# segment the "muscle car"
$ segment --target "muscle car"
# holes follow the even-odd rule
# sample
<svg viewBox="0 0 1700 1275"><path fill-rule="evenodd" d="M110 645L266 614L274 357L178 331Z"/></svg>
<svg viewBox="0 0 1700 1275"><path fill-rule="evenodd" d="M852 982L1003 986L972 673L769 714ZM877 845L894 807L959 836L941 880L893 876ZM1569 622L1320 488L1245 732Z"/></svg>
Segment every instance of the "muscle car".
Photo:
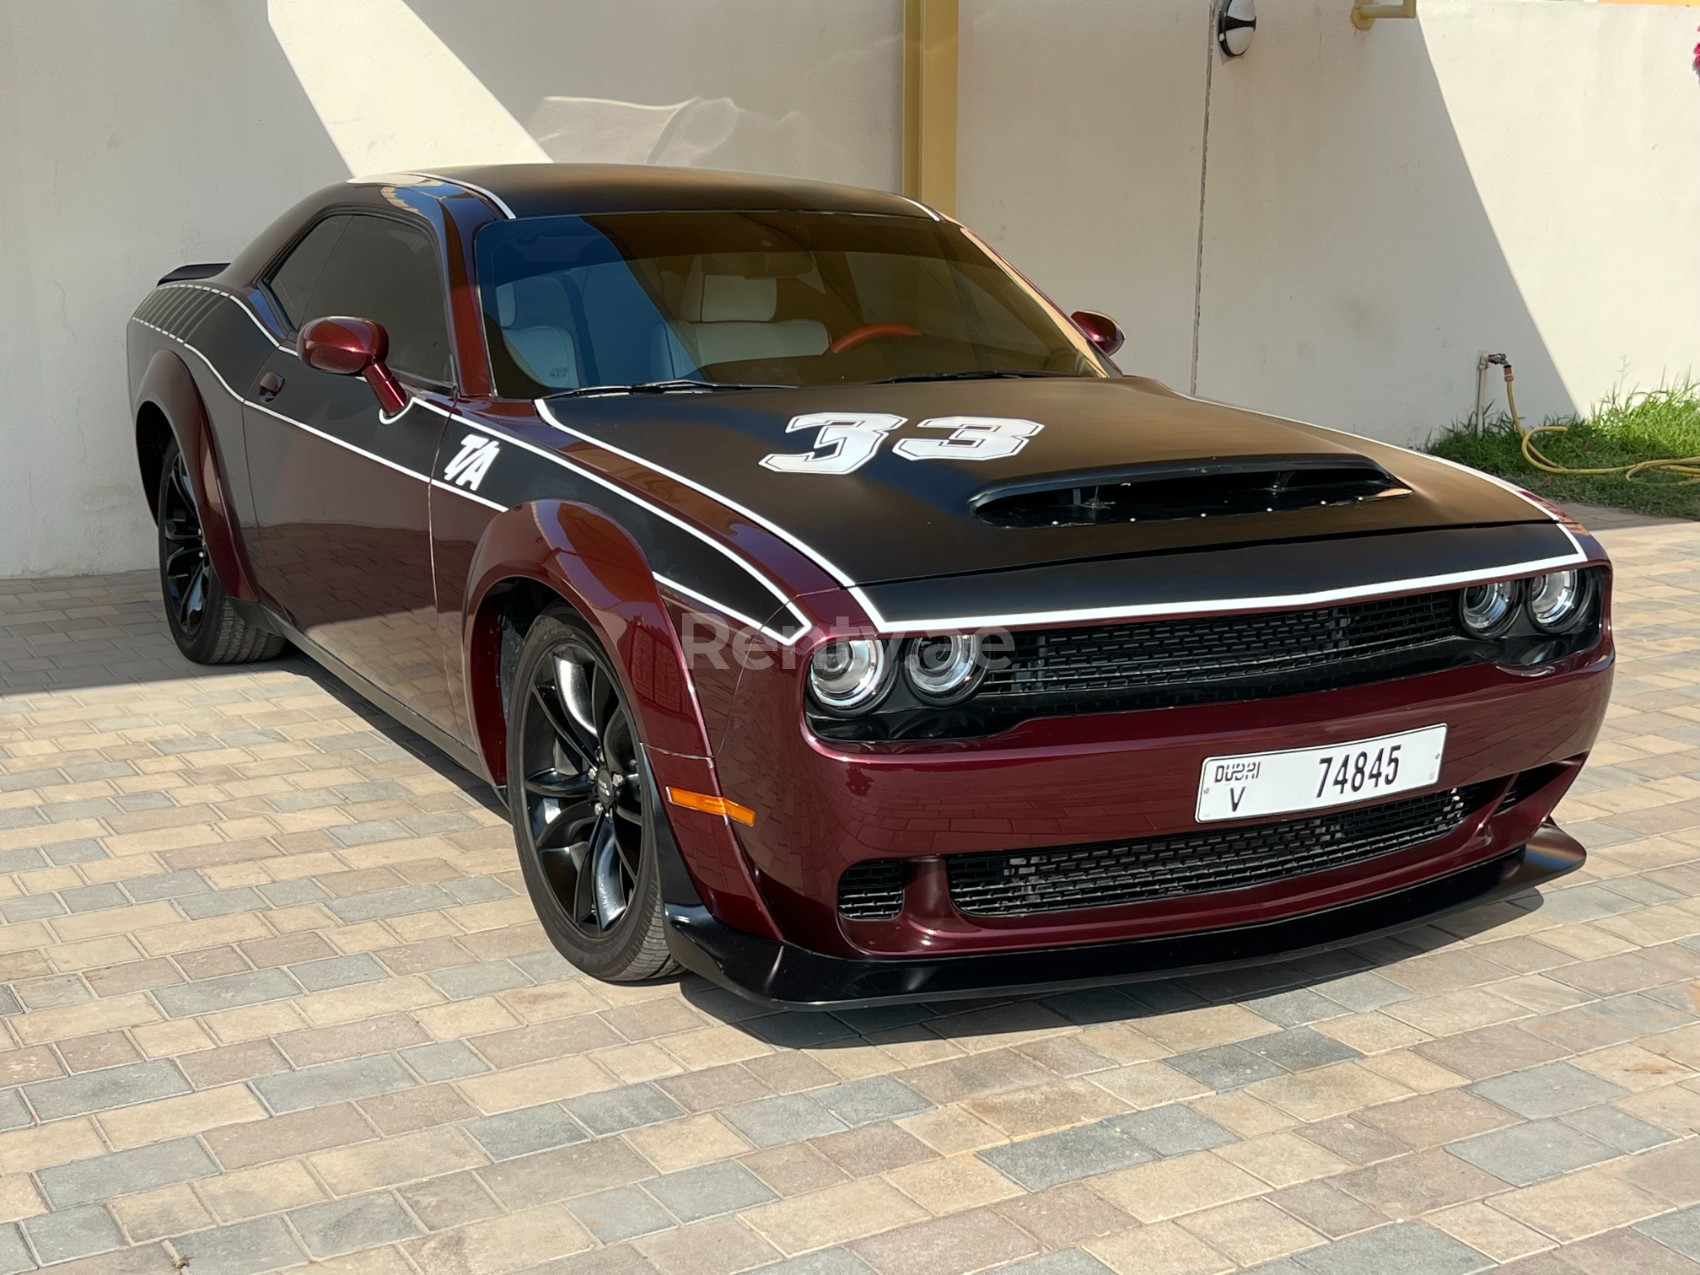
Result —
<svg viewBox="0 0 1700 1275"><path fill-rule="evenodd" d="M1549 817L1588 755L1606 707L1612 663L1607 555L1573 519L1505 483L1371 439L1187 397L1111 362L1123 335L1104 314L1061 311L955 220L899 195L788 179L656 168L529 165L386 174L311 194L229 263L181 267L146 296L127 328L130 383L140 476L156 522L166 623L184 655L204 663L266 659L289 642L496 788L511 811L522 875L548 937L575 966L607 981L652 978L683 967L770 1004L841 1006L1067 987L1295 957L1529 892L1584 860Z"/></svg>

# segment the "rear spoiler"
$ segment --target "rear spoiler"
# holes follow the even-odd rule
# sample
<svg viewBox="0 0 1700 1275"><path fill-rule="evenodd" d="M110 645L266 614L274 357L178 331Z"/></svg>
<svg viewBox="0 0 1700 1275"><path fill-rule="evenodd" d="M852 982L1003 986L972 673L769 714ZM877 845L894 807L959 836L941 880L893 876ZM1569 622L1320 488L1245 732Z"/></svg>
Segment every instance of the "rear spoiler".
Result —
<svg viewBox="0 0 1700 1275"><path fill-rule="evenodd" d="M228 267L229 263L199 263L179 266L158 280L159 285L177 282L207 278L219 274Z"/></svg>

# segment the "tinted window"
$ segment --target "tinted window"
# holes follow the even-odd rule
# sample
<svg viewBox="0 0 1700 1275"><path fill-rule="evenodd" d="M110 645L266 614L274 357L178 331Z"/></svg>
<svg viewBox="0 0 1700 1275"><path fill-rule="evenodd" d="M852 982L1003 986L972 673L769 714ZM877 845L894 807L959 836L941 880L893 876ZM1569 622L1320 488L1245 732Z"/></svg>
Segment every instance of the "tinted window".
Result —
<svg viewBox="0 0 1700 1275"><path fill-rule="evenodd" d="M794 384L866 383L895 377L1006 371L1072 376L1105 376L1107 368L1023 284L955 227L926 219L810 212L701 211L523 219L486 225L475 240L479 290L492 366L502 394L528 397L589 385L623 385L674 378Z"/></svg>
<svg viewBox="0 0 1700 1275"><path fill-rule="evenodd" d="M310 310L313 291L335 246L350 217L336 216L318 222L270 275L269 286L291 330L298 329L308 318L317 317Z"/></svg>
<svg viewBox="0 0 1700 1275"><path fill-rule="evenodd" d="M389 337L388 363L396 372L443 385L452 381L445 299L438 254L433 240L425 230L390 217L354 214L330 219L311 232L272 280L274 293L299 256L310 247L315 236L335 222L342 223L304 306L297 303L296 310L280 295L292 325L327 316L359 317L382 324Z"/></svg>

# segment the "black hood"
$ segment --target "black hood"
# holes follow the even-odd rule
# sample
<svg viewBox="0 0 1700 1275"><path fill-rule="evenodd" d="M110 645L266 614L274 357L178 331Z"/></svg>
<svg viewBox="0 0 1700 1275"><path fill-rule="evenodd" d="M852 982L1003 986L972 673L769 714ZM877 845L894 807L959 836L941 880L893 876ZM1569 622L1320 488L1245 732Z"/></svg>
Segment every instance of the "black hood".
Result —
<svg viewBox="0 0 1700 1275"><path fill-rule="evenodd" d="M1097 558L1447 528L1547 521L1540 509L1497 484L1428 457L1353 436L1187 398L1147 379L1056 378L914 383L551 399L547 413L573 433L669 471L780 528L859 585L986 572ZM810 453L817 429L786 430L791 420L810 413L889 414L906 422L887 433L872 458L850 473L792 472L762 464L766 457ZM1029 421L1039 426L1014 454L984 461L961 456L906 458L900 440L947 437L949 430L920 427L924 420L978 416Z"/></svg>

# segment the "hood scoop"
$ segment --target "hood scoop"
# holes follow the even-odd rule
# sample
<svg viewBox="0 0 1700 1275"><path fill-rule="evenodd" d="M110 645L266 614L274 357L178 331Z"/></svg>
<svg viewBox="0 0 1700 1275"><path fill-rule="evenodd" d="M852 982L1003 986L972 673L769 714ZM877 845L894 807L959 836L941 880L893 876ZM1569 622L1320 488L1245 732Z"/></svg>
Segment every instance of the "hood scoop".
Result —
<svg viewBox="0 0 1700 1275"><path fill-rule="evenodd" d="M970 508L979 518L994 525L1012 528L1130 523L1269 513L1327 506L1344 506L1411 495L1411 490L1366 456L1340 454L1249 457L1161 463L1032 478L987 486L969 499Z"/></svg>

